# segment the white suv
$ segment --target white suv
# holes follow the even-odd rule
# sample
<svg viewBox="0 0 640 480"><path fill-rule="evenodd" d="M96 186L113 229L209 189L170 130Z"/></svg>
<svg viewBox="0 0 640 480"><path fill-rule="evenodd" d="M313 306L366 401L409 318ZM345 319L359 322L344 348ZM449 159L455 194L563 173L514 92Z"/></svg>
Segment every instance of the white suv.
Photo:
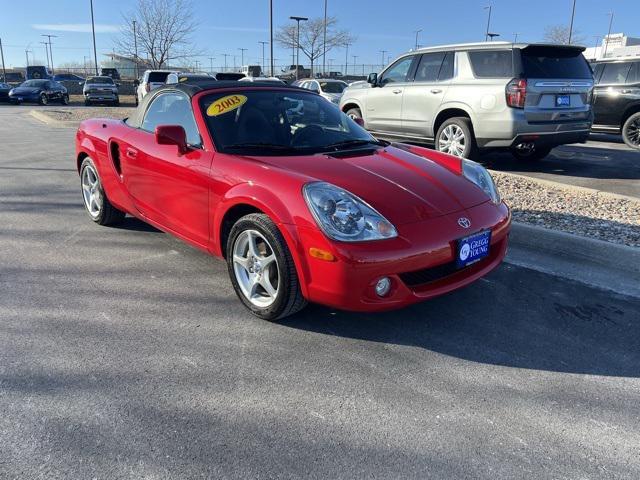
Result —
<svg viewBox="0 0 640 480"><path fill-rule="evenodd" d="M404 139L435 144L435 149L471 159L481 150L509 148L515 157L528 160L542 159L557 145L587 141L593 118L591 100L594 82L590 66L582 55L583 47L560 45L489 42L490 43L455 45L421 49L401 56L379 74L371 74L367 82L358 82L345 89L339 107L352 118L361 117L366 127L378 136Z"/></svg>
<svg viewBox="0 0 640 480"><path fill-rule="evenodd" d="M168 75L173 72L170 70L146 70L144 73L136 90L136 105L141 102L146 94L155 89L165 85Z"/></svg>

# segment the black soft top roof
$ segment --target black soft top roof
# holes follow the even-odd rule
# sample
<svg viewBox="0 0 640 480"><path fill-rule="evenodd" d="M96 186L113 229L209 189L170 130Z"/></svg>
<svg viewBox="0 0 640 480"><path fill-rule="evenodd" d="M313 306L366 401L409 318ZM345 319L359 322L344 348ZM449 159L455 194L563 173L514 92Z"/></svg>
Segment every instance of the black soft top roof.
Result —
<svg viewBox="0 0 640 480"><path fill-rule="evenodd" d="M205 91L213 92L224 89L235 89L239 90L252 89L258 89L271 90L275 89L282 90L282 89L313 94L308 90L297 87L284 84L276 84L272 82L260 82L218 81L213 78L210 82L199 80L191 84L187 81L175 84L167 84L155 89L144 97L141 103L127 120L127 124L135 128L139 128L142 123L144 114L150 101L162 92L167 91L179 91L183 92L191 98L200 92Z"/></svg>

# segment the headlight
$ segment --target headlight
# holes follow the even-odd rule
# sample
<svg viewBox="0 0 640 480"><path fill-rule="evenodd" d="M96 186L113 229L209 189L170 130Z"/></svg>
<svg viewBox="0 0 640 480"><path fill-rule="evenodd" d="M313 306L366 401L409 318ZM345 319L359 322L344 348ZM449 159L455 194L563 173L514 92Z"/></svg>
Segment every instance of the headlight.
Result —
<svg viewBox="0 0 640 480"><path fill-rule="evenodd" d="M397 237L397 232L394 226L380 214L358 197L340 188L326 182L313 182L305 185L303 189L304 198L318 225L327 236L335 240L350 242L387 239Z"/></svg>
<svg viewBox="0 0 640 480"><path fill-rule="evenodd" d="M501 199L496 186L489 172L481 165L471 160L463 159L462 162L462 168L464 177L482 189L491 199L496 204L500 203Z"/></svg>

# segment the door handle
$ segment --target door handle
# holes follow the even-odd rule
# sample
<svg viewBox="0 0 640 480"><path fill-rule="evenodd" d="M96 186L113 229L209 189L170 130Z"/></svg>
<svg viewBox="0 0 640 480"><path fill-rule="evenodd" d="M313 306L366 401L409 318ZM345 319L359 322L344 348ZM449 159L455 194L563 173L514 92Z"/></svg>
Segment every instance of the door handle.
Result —
<svg viewBox="0 0 640 480"><path fill-rule="evenodd" d="M136 149L129 147L126 149L126 153L127 157L132 158L130 159L135 159L137 156L138 151Z"/></svg>
<svg viewBox="0 0 640 480"><path fill-rule="evenodd" d="M397 89L393 90L394 95L395 94L399 94L402 93L402 90L400 89Z"/></svg>
<svg viewBox="0 0 640 480"><path fill-rule="evenodd" d="M429 91L433 94L438 94L442 92L442 90L440 89L432 89Z"/></svg>

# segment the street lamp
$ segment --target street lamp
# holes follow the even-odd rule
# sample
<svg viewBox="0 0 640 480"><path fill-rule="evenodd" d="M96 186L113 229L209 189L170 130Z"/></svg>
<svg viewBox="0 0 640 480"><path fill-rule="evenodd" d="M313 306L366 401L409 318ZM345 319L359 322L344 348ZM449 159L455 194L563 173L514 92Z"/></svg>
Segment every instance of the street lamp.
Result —
<svg viewBox="0 0 640 480"><path fill-rule="evenodd" d="M49 58L48 47L48 42L44 41L42 42L38 42L45 46L46 58L47 63L47 67L50 68Z"/></svg>
<svg viewBox="0 0 640 480"><path fill-rule="evenodd" d="M224 70L226 73L227 69L227 57L231 56L230 55L230 54L223 53L224 61Z"/></svg>
<svg viewBox="0 0 640 480"><path fill-rule="evenodd" d="M492 6L491 4L483 8L486 10L488 9L488 17L486 30L485 41L488 41L490 36L489 34L492 11Z"/></svg>
<svg viewBox="0 0 640 480"><path fill-rule="evenodd" d="M92 27L93 45L94 57L95 67L95 71L96 77L98 74L98 69L97 54L95 36L95 26L94 19L93 4L93 0L90 0L91 21Z"/></svg>
<svg viewBox="0 0 640 480"><path fill-rule="evenodd" d="M273 78L274 74L274 58L273 52L274 54L273 47L273 0L270 0L270 17L269 15L270 21L270 65L271 75Z"/></svg>
<svg viewBox="0 0 640 480"><path fill-rule="evenodd" d="M326 75L326 47L327 25L327 0L325 0L324 3L324 13L323 36L323 75Z"/></svg>
<svg viewBox="0 0 640 480"><path fill-rule="evenodd" d="M247 48L239 48L237 49L241 51L241 69L244 65L244 52L248 50Z"/></svg>
<svg viewBox="0 0 640 480"><path fill-rule="evenodd" d="M489 38L489 41L493 41L494 38L500 36L500 34L496 33L492 33L490 32L486 34Z"/></svg>
<svg viewBox="0 0 640 480"><path fill-rule="evenodd" d="M296 56L296 67L295 65L296 73L296 80L298 80L299 76L299 51L300 47L299 43L300 31L300 21L307 21L308 19L307 17L291 16L290 19L295 20L297 23L297 28L296 51L297 49Z"/></svg>
<svg viewBox="0 0 640 480"><path fill-rule="evenodd" d="M382 63L381 67L384 68L385 62L385 54L389 52L385 50L381 50L380 52L382 55Z"/></svg>
<svg viewBox="0 0 640 480"><path fill-rule="evenodd" d="M419 33L423 31L424 30L420 29L415 31L415 50L419 49L418 48L418 37Z"/></svg>
<svg viewBox="0 0 640 480"><path fill-rule="evenodd" d="M572 39L572 34L574 22L575 13L576 5L576 0L573 0L573 3L572 12L569 30L568 43L570 46Z"/></svg>
<svg viewBox="0 0 640 480"><path fill-rule="evenodd" d="M612 28L612 24L614 15L613 11L612 11L607 14L611 17L610 18L609 27L607 36L605 39L605 46L603 56L602 58L606 58L606 56L608 48L608 44L610 40L610 37Z"/></svg>
<svg viewBox="0 0 640 480"><path fill-rule="evenodd" d="M216 58L214 57L209 57L210 63L210 73L213 73L213 60Z"/></svg>
<svg viewBox="0 0 640 480"><path fill-rule="evenodd" d="M345 44L346 51L345 52L345 70L344 74L347 75L348 75L348 50L350 45L347 41Z"/></svg>

